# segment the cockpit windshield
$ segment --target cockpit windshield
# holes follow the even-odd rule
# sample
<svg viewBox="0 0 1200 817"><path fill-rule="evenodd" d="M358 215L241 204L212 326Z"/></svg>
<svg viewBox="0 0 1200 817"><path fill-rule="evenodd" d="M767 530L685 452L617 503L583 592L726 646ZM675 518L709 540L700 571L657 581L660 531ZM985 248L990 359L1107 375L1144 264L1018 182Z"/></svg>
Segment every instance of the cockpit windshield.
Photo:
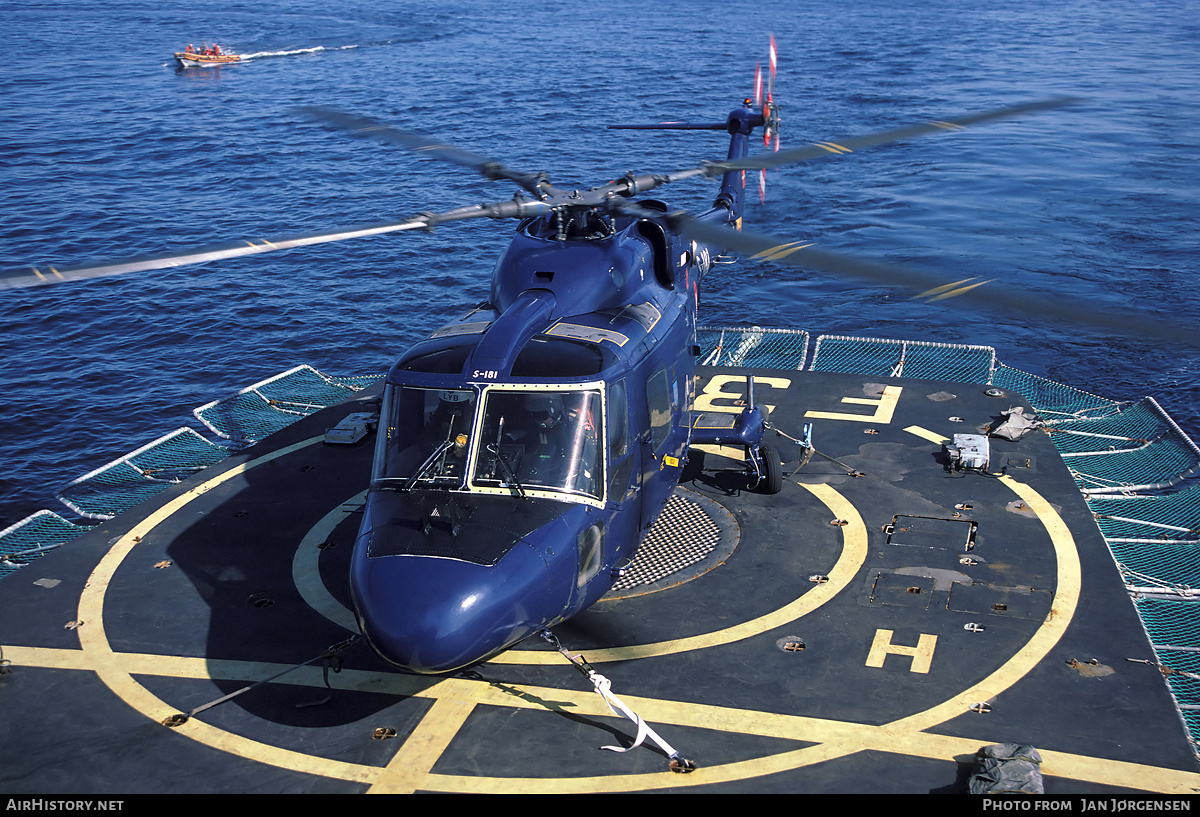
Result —
<svg viewBox="0 0 1200 817"><path fill-rule="evenodd" d="M463 482L476 397L474 390L442 390L408 387L397 387L390 390L387 445L380 471L375 478L406 489L422 483L446 487L459 487Z"/></svg>
<svg viewBox="0 0 1200 817"><path fill-rule="evenodd" d="M602 397L600 387L548 388L490 387L483 392L481 417L475 417L479 397L475 389L439 389L392 385L385 394L386 437L382 449L377 452L373 488L403 491L428 488L497 492L550 491L603 501Z"/></svg>
<svg viewBox="0 0 1200 817"><path fill-rule="evenodd" d="M471 486L551 490L602 498L603 473L602 454L598 431L601 427L601 397L599 389L539 390L492 389L485 394L480 439L471 476Z"/></svg>

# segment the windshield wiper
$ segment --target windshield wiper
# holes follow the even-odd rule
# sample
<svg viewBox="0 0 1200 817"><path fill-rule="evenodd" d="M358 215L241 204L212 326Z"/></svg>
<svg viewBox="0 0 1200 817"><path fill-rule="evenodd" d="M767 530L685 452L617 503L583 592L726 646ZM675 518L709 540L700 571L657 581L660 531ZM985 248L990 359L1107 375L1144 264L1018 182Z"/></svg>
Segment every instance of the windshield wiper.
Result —
<svg viewBox="0 0 1200 817"><path fill-rule="evenodd" d="M502 470L504 471L509 480L509 485L504 485L501 487L515 487L522 499L526 498L526 494L522 485L517 478L511 467L500 452L500 443L491 443L486 446L487 451L495 457Z"/></svg>
<svg viewBox="0 0 1200 817"><path fill-rule="evenodd" d="M437 463L440 459L454 444L451 440L447 439L438 445L417 470L407 481L401 490L407 492L431 470Z"/></svg>

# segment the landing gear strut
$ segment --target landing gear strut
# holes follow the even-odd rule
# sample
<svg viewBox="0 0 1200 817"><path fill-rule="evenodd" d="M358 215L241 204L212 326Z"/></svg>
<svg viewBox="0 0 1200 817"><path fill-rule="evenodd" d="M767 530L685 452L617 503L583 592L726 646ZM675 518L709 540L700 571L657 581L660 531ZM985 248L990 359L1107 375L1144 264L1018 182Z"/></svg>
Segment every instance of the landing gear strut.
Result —
<svg viewBox="0 0 1200 817"><path fill-rule="evenodd" d="M694 419L692 431L691 444L742 445L745 449L746 472L749 489L775 495L781 490L783 481L782 461L777 448L762 442L768 427L765 411L754 403L754 378L747 375L747 403L738 416L722 415L716 418L704 414Z"/></svg>

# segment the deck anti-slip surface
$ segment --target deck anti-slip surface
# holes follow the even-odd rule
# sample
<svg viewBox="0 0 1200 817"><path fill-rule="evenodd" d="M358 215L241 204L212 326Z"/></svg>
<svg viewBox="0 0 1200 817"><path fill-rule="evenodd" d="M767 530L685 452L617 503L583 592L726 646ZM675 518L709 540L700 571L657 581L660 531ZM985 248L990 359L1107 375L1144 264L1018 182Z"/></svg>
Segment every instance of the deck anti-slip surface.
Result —
<svg viewBox="0 0 1200 817"><path fill-rule="evenodd" d="M331 665L320 656L354 634L345 576L369 469L371 439L352 447L323 445L322 434L357 405L335 407L308 418L96 529L6 580L0 598L0 641L9 672L0 676L0 788L10 793L263 792L565 792L630 791L963 792L977 749L995 743L1031 744L1039 750L1047 793L1191 793L1200 786L1200 767L1109 552L1066 467L1041 431L1014 442L992 438L989 473L949 470L942 445L956 433L980 434L1021 398L988 395L982 385L759 370L755 399L772 407L772 425L794 437L811 421L816 455L797 473L798 446L779 436L787 475L782 493L771 496L745 490L736 454L712 448L689 463L681 490L618 591L554 632L612 682L612 690L698 768L687 775L670 772L664 755L649 743L620 754L636 733L549 644L528 642L451 679L417 678L392 672L361 643L349 644ZM744 371L704 368L697 409L736 412Z"/></svg>

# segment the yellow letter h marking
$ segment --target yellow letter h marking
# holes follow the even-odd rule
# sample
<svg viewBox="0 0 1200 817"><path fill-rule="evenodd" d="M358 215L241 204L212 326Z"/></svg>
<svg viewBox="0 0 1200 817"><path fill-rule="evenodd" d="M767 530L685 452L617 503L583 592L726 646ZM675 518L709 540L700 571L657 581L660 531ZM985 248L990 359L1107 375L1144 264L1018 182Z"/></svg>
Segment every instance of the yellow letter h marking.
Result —
<svg viewBox="0 0 1200 817"><path fill-rule="evenodd" d="M911 672L922 673L928 673L930 668L937 639L936 635L920 634L917 647L909 647L893 645L891 641L893 630L877 629L866 663L868 667L882 667L887 654L897 654L912 657Z"/></svg>

